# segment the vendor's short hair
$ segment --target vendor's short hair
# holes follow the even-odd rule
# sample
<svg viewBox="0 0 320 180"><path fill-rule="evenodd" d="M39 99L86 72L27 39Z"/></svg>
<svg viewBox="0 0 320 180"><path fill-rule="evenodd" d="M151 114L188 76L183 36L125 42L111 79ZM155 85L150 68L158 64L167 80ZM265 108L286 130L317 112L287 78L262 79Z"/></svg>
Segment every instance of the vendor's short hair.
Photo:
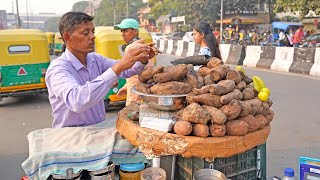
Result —
<svg viewBox="0 0 320 180"><path fill-rule="evenodd" d="M73 33L76 27L82 23L84 23L92 21L94 19L93 17L86 14L82 12L67 12L60 18L59 25L59 31L61 35L62 39L63 38L63 34L64 32Z"/></svg>

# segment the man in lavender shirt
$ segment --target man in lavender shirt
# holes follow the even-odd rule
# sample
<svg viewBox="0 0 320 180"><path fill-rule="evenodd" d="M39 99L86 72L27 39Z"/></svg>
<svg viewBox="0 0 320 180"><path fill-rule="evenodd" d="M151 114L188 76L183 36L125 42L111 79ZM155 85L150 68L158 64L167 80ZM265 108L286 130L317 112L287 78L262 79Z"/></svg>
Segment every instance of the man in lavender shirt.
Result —
<svg viewBox="0 0 320 180"><path fill-rule="evenodd" d="M61 17L59 24L59 30L66 46L65 52L59 57L51 62L46 74L46 83L48 90L50 103L52 108L53 124L53 128L84 126L95 124L105 120L104 98L112 86L120 77L127 78L140 73L148 62L149 57L150 47L144 44L142 39L134 42L119 61L106 58L94 52L95 41L94 34L93 17L81 12L68 12Z"/></svg>

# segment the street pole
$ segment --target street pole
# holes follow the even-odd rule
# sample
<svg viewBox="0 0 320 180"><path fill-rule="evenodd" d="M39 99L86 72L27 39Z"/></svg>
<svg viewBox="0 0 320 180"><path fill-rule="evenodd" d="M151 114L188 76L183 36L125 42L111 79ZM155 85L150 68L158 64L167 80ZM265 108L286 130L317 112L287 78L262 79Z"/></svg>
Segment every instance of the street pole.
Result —
<svg viewBox="0 0 320 180"><path fill-rule="evenodd" d="M21 25L19 13L18 0L16 0L17 16L18 20L18 29L20 29Z"/></svg>
<svg viewBox="0 0 320 180"><path fill-rule="evenodd" d="M127 14L126 15L128 19L128 12L129 14L128 9L128 0L126 0L127 12L126 11Z"/></svg>
<svg viewBox="0 0 320 180"><path fill-rule="evenodd" d="M220 22L220 44L222 42L223 28L223 0L221 0L221 7Z"/></svg>

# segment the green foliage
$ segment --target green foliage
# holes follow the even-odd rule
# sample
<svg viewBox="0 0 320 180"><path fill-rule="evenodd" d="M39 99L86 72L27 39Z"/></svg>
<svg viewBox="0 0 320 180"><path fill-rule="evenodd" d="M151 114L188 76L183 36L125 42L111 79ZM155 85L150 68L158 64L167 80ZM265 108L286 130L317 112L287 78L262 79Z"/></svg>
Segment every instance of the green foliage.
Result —
<svg viewBox="0 0 320 180"><path fill-rule="evenodd" d="M101 4L96 13L94 21L93 21L95 26L112 26L119 23L124 19L127 18L127 0L103 0ZM129 18L138 19L138 13L139 9L143 7L143 5L142 0L128 0L128 16Z"/></svg>
<svg viewBox="0 0 320 180"><path fill-rule="evenodd" d="M45 31L50 32L58 32L59 30L59 23L60 17L53 17L49 19L48 19L45 25Z"/></svg>
<svg viewBox="0 0 320 180"><path fill-rule="evenodd" d="M297 11L301 13L300 19L301 18L302 18L309 13L310 9L311 10L316 12L316 14L320 14L320 4L319 0L276 0L274 8L274 12L276 13L287 12L293 12Z"/></svg>
<svg viewBox="0 0 320 180"><path fill-rule="evenodd" d="M161 0L163 1L155 0L149 0L149 4L152 8L150 16L153 17L156 21L161 15L168 14L172 14L173 17L178 16L185 16L186 24L194 25L196 23L200 21L205 21L209 23L210 24L214 24L218 17L218 13L220 13L220 0L187 0L189 1L183 0Z"/></svg>
<svg viewBox="0 0 320 180"><path fill-rule="evenodd" d="M89 1L82 1L74 3L72 10L72 11L79 12L84 12L84 11L88 6L89 8Z"/></svg>

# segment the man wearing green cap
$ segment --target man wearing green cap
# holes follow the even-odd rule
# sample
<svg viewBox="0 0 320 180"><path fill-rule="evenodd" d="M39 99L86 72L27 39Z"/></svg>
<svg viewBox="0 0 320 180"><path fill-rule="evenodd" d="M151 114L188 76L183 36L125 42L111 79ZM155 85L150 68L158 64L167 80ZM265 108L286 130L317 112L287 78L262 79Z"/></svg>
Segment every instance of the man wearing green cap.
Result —
<svg viewBox="0 0 320 180"><path fill-rule="evenodd" d="M119 24L114 26L115 31L116 30L120 30L122 33L123 40L127 43L122 48L123 51L125 51L126 46L139 39L139 24L135 19L127 18L126 18Z"/></svg>
<svg viewBox="0 0 320 180"><path fill-rule="evenodd" d="M130 44L139 39L139 24L135 19L127 18L126 18L119 24L114 26L115 31L116 30L120 30L122 33L123 40L127 43L122 46L122 50L125 51L126 47ZM119 97L127 95L126 100L126 105L128 105L132 102L136 102L142 99L138 95L134 94L131 92L131 88L138 82L138 78L136 74L130 78L128 78L125 85L119 90L117 94ZM153 61L151 60L150 60L147 66L153 65Z"/></svg>

